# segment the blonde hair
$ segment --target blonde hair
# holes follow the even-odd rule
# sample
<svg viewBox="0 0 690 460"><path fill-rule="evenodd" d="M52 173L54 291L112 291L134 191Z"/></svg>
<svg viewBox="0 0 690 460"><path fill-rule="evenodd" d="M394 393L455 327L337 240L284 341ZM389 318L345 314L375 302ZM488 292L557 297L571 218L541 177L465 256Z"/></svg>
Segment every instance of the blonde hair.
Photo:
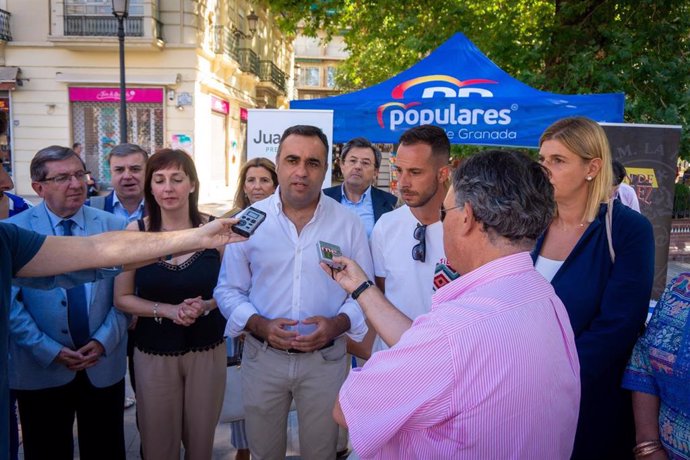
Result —
<svg viewBox="0 0 690 460"><path fill-rule="evenodd" d="M584 218L588 222L592 222L599 212L600 204L608 202L613 178L610 146L604 130L597 122L585 117L569 117L557 121L548 127L541 136L539 142L540 147L545 141L554 140L559 142L570 151L576 154L584 160L601 159L601 167L599 173L589 183L588 195Z"/></svg>
<svg viewBox="0 0 690 460"><path fill-rule="evenodd" d="M265 169L270 173L274 188L278 186L278 180L275 165L271 160L262 157L254 158L247 161L240 170L239 181L234 200L234 208L244 209L247 208L250 204L249 200L244 191L247 173L250 167L261 167Z"/></svg>

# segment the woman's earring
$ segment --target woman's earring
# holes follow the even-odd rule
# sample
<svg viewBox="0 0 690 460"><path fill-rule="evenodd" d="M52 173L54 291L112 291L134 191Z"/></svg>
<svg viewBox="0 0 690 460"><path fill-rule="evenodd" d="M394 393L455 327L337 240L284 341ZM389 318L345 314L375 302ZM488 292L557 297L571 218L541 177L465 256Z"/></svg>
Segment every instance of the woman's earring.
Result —
<svg viewBox="0 0 690 460"><path fill-rule="evenodd" d="M588 182L591 182L593 178L591 177L593 176L587 176L586 179Z"/></svg>

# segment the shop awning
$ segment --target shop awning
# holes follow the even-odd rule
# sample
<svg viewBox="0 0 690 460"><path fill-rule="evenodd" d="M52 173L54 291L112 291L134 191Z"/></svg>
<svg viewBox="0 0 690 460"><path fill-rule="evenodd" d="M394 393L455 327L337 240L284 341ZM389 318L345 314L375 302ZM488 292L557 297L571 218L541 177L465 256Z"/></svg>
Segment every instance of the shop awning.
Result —
<svg viewBox="0 0 690 460"><path fill-rule="evenodd" d="M8 91L16 89L17 84L17 76L19 71L20 71L19 67L8 67L2 66L0 69L0 90L4 91Z"/></svg>

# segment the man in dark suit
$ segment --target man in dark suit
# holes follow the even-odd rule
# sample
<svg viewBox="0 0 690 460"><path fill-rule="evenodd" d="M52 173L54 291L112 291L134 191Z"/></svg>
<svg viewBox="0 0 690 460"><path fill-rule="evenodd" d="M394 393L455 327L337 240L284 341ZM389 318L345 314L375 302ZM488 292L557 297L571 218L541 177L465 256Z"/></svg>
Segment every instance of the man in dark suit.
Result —
<svg viewBox="0 0 690 460"><path fill-rule="evenodd" d="M112 148L107 157L107 161L110 167L111 183L113 189L108 195L92 197L86 204L90 206L126 218L128 223L141 219L145 214L144 188L146 165L149 155L143 148L136 144L128 143L122 143ZM136 393L136 382L133 363L134 341L134 335L133 331L137 320L133 320L128 331L128 341L127 352L130 383ZM135 404L135 398L127 397L125 401L125 409Z"/></svg>
<svg viewBox="0 0 690 460"><path fill-rule="evenodd" d="M111 278L80 285L70 289L57 288L49 290L13 287L10 308L10 387L16 391L23 434L25 459L73 458L72 430L75 414L78 422L80 457L125 459L123 413L127 318L113 306L113 282ZM126 222L123 218L85 206L87 173L83 162L75 152L67 147L51 146L39 151L31 162L32 187L43 200L41 204L6 221L23 228L47 235L86 236L125 228Z"/></svg>
<svg viewBox="0 0 690 460"><path fill-rule="evenodd" d="M365 227L369 237L376 221L385 213L394 210L398 201L396 196L376 188L372 185L378 173L381 162L381 152L369 141L361 136L351 140L344 145L341 156L340 163L344 178L343 184L325 189L324 193L347 207L359 216Z"/></svg>

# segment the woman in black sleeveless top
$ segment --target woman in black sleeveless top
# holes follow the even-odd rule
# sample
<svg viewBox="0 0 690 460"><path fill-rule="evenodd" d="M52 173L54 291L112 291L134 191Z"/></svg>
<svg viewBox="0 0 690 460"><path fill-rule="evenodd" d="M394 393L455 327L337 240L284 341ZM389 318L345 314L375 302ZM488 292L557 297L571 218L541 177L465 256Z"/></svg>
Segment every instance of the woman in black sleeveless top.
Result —
<svg viewBox="0 0 690 460"><path fill-rule="evenodd" d="M184 445L186 459L212 459L214 431L221 411L225 385L226 355L223 335L226 322L212 297L217 280L222 256L218 250L205 250L190 254L175 254L150 265L119 275L115 283L115 303L118 308L136 316L134 367L137 378L137 414L144 455L147 460L180 458L180 445ZM147 161L145 196L148 217L130 225L132 230L149 231L169 231L195 227L204 224L204 219L198 210L199 181L192 159L182 150L161 149Z"/></svg>

